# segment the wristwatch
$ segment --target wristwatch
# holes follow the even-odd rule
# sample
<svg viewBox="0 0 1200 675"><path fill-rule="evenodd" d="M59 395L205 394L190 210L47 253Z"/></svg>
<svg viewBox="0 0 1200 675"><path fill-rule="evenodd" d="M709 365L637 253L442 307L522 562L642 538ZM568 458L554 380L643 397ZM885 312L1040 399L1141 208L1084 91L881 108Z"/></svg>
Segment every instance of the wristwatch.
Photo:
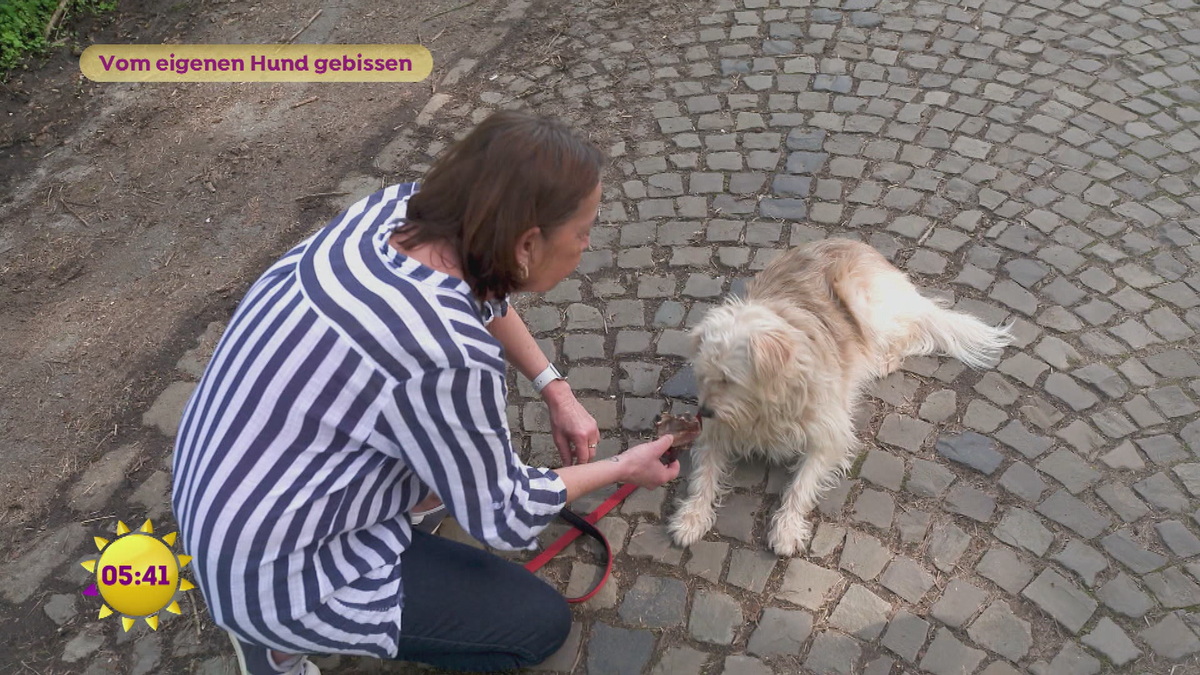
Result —
<svg viewBox="0 0 1200 675"><path fill-rule="evenodd" d="M566 380L567 378L559 372L555 366L551 363L535 378L532 383L535 390L539 393L552 382L556 380Z"/></svg>

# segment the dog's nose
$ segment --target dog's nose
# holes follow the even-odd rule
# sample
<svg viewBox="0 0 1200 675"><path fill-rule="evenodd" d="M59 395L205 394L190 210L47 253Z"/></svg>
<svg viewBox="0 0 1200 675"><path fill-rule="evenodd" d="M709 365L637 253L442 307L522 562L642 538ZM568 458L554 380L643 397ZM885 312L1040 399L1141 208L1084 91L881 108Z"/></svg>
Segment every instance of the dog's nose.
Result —
<svg viewBox="0 0 1200 675"><path fill-rule="evenodd" d="M712 418L714 413L711 409L704 405L700 405L697 412L697 416L701 418Z"/></svg>

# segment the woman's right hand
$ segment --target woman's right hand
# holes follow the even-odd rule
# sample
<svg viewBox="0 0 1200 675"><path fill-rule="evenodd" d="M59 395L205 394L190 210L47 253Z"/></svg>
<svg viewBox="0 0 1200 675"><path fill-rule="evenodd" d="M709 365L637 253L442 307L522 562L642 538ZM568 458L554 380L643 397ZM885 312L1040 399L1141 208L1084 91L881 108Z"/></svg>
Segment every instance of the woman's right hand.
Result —
<svg viewBox="0 0 1200 675"><path fill-rule="evenodd" d="M672 435L667 435L653 441L632 447L611 459L625 465L623 473L625 482L631 482L645 489L655 489L677 477L680 471L680 464L677 460L668 465L664 465L661 458L670 447L673 440Z"/></svg>

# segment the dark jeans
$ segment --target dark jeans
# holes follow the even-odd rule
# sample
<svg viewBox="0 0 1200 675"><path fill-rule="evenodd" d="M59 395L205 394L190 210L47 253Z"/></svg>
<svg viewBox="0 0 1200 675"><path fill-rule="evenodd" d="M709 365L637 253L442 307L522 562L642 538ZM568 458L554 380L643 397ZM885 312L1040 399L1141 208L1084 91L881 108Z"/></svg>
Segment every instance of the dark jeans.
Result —
<svg viewBox="0 0 1200 675"><path fill-rule="evenodd" d="M567 602L559 592L521 566L469 546L420 532L414 532L412 545L400 556L404 601L397 660L423 663L447 670L482 672L514 670L542 663L565 643L573 619Z"/></svg>

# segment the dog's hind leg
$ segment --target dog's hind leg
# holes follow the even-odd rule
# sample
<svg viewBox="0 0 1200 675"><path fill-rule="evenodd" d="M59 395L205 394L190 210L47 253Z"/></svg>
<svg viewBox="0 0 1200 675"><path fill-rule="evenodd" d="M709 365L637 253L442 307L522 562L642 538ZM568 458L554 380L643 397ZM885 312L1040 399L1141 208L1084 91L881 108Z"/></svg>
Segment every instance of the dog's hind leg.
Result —
<svg viewBox="0 0 1200 675"><path fill-rule="evenodd" d="M841 475L851 467L858 445L852 420L848 412L834 413L835 419L822 420L806 427L805 460L796 473L773 520L768 542L774 552L781 556L795 556L804 550L812 534L812 526L806 518L825 491L836 486Z"/></svg>
<svg viewBox="0 0 1200 675"><path fill-rule="evenodd" d="M682 547L687 547L699 541L715 524L717 503L724 489L722 484L729 470L730 454L725 448L712 448L710 442L697 444L693 449L694 464L688 485L689 496L683 500L678 510L670 520L669 530L676 544Z"/></svg>

